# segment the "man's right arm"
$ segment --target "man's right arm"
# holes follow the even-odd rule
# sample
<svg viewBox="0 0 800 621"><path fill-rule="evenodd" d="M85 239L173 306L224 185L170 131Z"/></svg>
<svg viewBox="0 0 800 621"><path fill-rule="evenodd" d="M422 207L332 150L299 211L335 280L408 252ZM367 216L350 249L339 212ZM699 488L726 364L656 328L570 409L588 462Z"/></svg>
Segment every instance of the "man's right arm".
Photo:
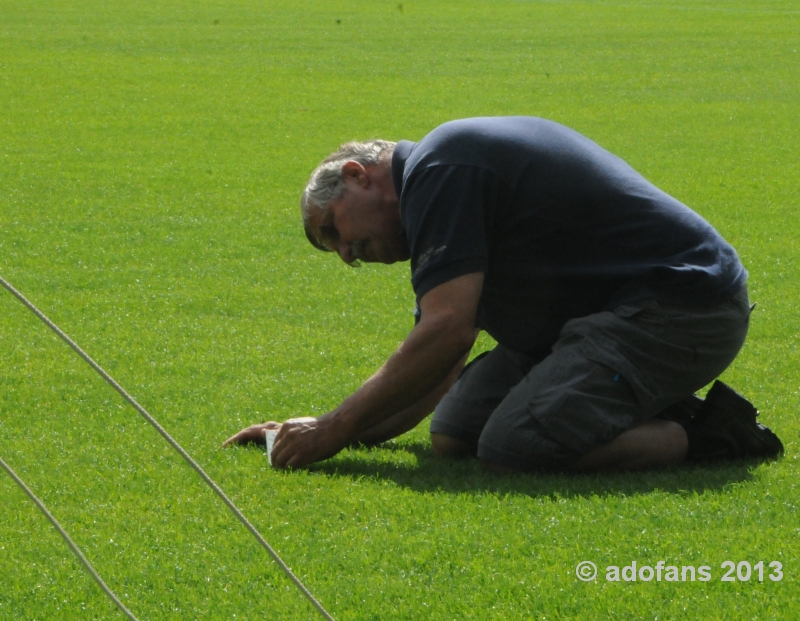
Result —
<svg viewBox="0 0 800 621"><path fill-rule="evenodd" d="M442 383L421 400L375 426L362 433L358 438L359 444L373 445L390 440L414 428L426 417L431 413L442 398L458 378L468 358L469 353L461 359Z"/></svg>
<svg viewBox="0 0 800 621"><path fill-rule="evenodd" d="M472 272L452 279L435 287L423 295L420 301L422 316L420 321L379 370L337 408L319 418L293 419L281 425L273 450L273 462L279 467L298 467L328 458L395 415L424 402L425 407L405 413L404 424L417 424L449 387L446 380L457 377L456 368L470 351L476 336L475 319L483 281L483 273ZM244 443L262 438L267 425L254 425L229 438L223 445Z"/></svg>

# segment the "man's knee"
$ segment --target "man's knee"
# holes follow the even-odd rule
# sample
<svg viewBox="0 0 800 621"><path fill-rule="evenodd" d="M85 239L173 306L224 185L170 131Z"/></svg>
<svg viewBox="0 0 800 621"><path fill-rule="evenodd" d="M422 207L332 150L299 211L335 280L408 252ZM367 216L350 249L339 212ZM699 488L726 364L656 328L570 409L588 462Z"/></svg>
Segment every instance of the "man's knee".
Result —
<svg viewBox="0 0 800 621"><path fill-rule="evenodd" d="M462 458L475 455L475 448L466 443L446 435L437 433L431 433L431 441L433 450L436 455L441 457Z"/></svg>

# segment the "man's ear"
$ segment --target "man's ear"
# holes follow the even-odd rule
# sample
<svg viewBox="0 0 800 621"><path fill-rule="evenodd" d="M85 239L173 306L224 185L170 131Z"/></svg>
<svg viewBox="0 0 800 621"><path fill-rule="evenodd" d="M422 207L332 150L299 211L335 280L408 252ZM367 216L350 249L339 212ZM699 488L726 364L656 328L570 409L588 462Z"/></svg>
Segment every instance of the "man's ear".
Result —
<svg viewBox="0 0 800 621"><path fill-rule="evenodd" d="M369 183L370 183L369 176L366 169L363 165L356 161L346 161L342 166L342 173L345 178L354 181L362 187L368 187Z"/></svg>

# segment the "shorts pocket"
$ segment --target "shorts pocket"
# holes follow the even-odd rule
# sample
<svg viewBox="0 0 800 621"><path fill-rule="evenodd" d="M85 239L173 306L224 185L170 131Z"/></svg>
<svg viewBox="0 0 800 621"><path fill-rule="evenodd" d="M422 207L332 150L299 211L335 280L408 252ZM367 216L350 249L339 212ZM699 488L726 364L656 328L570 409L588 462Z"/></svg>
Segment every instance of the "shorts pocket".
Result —
<svg viewBox="0 0 800 621"><path fill-rule="evenodd" d="M549 404L534 399L529 405L528 411L530 416L537 420L545 434L569 450L584 454L595 447L608 443L625 431L639 423L644 410L638 402L638 398L628 381L615 370L603 364L586 359L583 371L572 385L562 387L563 392L560 399Z"/></svg>
<svg viewBox="0 0 800 621"><path fill-rule="evenodd" d="M581 351L587 359L604 365L621 374L630 385L640 405L646 408L652 406L659 398L661 392L656 384L640 366L630 361L620 349L611 345L599 334L589 334L581 344Z"/></svg>

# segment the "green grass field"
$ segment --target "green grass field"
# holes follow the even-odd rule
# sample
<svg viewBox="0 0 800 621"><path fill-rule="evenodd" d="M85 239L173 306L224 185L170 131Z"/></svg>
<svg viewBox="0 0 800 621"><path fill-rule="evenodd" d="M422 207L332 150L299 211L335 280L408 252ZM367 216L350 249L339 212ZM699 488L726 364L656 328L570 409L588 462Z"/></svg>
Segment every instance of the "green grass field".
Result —
<svg viewBox="0 0 800 621"><path fill-rule="evenodd" d="M798 196L800 192L800 3L787 0L440 2L181 1L0 0L0 271L114 375L207 468L337 620L799 619L798 382ZM339 403L381 364L414 324L407 264L350 269L306 243L299 221L298 194L314 165L341 142L354 138L418 139L441 122L461 116L527 114L552 118L590 136L707 218L736 246L750 273L750 297L758 302L748 343L724 379L751 398L787 447L782 461L609 476L491 476L473 462L444 463L431 456L426 425L376 450L350 450L307 471L273 472L259 449L220 450L221 441L250 422L324 413ZM314 619L316 613L218 499L142 419L17 301L0 288L0 455L32 486L139 620ZM28 498L0 471L0 620L122 619ZM711 582L606 582L606 565L654 564L711 566ZM783 581L721 582L725 561L782 562ZM600 566L598 581L578 581L574 567L586 559Z"/></svg>

